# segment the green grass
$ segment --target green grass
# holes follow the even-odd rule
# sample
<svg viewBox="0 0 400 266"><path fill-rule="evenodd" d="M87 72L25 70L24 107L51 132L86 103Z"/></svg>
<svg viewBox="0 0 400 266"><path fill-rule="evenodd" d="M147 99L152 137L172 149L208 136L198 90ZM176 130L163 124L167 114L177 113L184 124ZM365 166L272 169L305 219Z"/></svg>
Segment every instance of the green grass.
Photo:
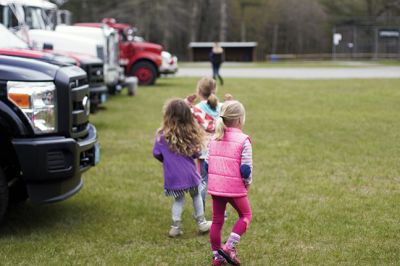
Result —
<svg viewBox="0 0 400 266"><path fill-rule="evenodd" d="M247 113L245 130L252 138L254 150L254 182L249 193L254 218L238 249L244 265L397 265L400 260L400 104L400 80L283 81L275 80L227 79L226 85L219 90L219 95L229 92L244 103ZM198 236L191 216L192 208L187 200L183 220L185 234L179 239L170 239L167 235L169 229L171 200L163 195L162 166L152 157L151 152L154 133L161 121L161 109L165 99L176 96L182 97L194 91L196 79L160 79L156 87L141 87L136 97L119 95L110 99L104 110L90 118L97 127L102 149L101 164L84 174L85 185L82 190L70 200L52 205L34 206L28 203L10 210L0 230L0 265L210 265L211 257L208 235ZM224 227L223 238L225 239L235 219L234 211L229 209L229 219ZM210 217L209 200L206 216Z"/></svg>
<svg viewBox="0 0 400 266"><path fill-rule="evenodd" d="M258 62L245 63L241 62L227 62L223 64L223 68L322 68L362 68L382 66L400 66L400 60L352 60L341 60L281 60L274 62L270 61ZM210 68L210 62L179 62L179 68Z"/></svg>

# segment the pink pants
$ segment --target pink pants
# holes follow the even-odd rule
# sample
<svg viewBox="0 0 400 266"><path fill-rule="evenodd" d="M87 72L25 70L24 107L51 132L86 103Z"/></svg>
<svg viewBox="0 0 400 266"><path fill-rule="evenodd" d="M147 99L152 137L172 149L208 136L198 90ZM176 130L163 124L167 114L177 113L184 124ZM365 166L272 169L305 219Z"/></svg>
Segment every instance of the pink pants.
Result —
<svg viewBox="0 0 400 266"><path fill-rule="evenodd" d="M210 237L211 247L213 251L217 250L221 248L221 233L224 222L224 214L226 207L227 203L231 204L233 208L235 208L239 216L239 218L234 226L233 225L232 231L240 236L245 233L248 226L250 222L252 215L251 210L247 196L239 197L228 197L212 196L212 225L210 231Z"/></svg>

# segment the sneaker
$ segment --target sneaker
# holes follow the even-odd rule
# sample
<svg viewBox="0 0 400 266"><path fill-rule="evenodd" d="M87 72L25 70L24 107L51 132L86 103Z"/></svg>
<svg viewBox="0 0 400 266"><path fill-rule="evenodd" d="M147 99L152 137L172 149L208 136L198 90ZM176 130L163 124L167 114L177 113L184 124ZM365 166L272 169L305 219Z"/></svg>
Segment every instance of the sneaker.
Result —
<svg viewBox="0 0 400 266"><path fill-rule="evenodd" d="M211 221L207 221L205 220L203 221L198 223L198 229L200 233L205 233L209 232L209 231L211 227L212 222Z"/></svg>
<svg viewBox="0 0 400 266"><path fill-rule="evenodd" d="M180 227L176 226L171 226L171 228L169 232L169 236L172 237L177 237L183 234L183 232Z"/></svg>
<svg viewBox="0 0 400 266"><path fill-rule="evenodd" d="M240 266L240 261L237 257L236 251L235 247L228 247L228 245L224 245L221 249L218 250L218 253L226 259L229 264L237 266Z"/></svg>
<svg viewBox="0 0 400 266"><path fill-rule="evenodd" d="M221 258L213 257L212 264L214 266L226 265L227 263L227 261L223 258Z"/></svg>

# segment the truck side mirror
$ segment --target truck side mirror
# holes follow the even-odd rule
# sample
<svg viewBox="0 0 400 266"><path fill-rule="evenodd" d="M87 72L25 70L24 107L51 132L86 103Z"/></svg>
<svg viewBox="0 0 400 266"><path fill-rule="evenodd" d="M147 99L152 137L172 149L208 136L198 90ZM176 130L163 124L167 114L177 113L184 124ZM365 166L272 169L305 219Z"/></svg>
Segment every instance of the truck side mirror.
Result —
<svg viewBox="0 0 400 266"><path fill-rule="evenodd" d="M53 50L54 49L53 44L48 43L44 43L43 46L43 50Z"/></svg>

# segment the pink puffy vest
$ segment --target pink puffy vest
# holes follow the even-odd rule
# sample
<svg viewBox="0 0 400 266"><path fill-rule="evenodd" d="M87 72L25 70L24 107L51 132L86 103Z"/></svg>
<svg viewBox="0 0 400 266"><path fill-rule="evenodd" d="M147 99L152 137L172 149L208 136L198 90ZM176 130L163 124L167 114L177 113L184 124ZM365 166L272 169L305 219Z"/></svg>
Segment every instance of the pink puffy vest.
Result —
<svg viewBox="0 0 400 266"><path fill-rule="evenodd" d="M247 195L247 190L244 184L240 173L241 157L243 146L246 140L250 137L244 134L243 134L241 130L236 128L226 128L223 139L219 141L215 140L211 140L209 145L208 174L208 193L212 195L230 197L238 197Z"/></svg>

